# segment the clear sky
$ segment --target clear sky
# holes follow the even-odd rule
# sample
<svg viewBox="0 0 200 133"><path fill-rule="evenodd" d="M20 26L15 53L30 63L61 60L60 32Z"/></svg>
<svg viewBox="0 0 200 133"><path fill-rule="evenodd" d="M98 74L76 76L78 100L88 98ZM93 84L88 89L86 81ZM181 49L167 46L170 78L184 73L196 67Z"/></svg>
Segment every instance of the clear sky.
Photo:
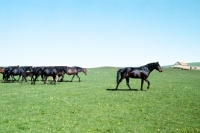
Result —
<svg viewBox="0 0 200 133"><path fill-rule="evenodd" d="M106 66L139 66L159 61L161 66L173 64L178 61L191 62L200 62L200 0L0 0L0 53L1 57L0 66L25 65L37 66L54 65L61 65L89 67Z"/></svg>

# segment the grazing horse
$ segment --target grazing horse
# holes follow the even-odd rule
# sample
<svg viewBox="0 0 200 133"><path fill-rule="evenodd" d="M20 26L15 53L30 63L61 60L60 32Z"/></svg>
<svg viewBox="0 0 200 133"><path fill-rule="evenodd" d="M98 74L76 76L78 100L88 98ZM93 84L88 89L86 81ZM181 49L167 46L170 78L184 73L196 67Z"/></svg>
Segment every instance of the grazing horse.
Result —
<svg viewBox="0 0 200 133"><path fill-rule="evenodd" d="M74 76L72 77L71 82L72 82L75 75L79 78L79 83L80 81L80 77L78 75L79 72L83 72L86 76L87 74L87 69L85 68L83 68L75 66L73 67L67 67L67 73L65 74L72 75Z"/></svg>
<svg viewBox="0 0 200 133"><path fill-rule="evenodd" d="M117 71L117 82L116 91L118 88L118 86L123 79L126 78L126 83L130 90L131 88L129 84L129 78L137 78L141 79L141 91L143 87L143 85L144 79L148 84L147 90L148 90L150 86L150 82L147 79L151 72L155 69L160 72L162 72L162 70L159 64L159 62L154 62L156 63L150 63L144 66L138 67L130 67L122 68Z"/></svg>

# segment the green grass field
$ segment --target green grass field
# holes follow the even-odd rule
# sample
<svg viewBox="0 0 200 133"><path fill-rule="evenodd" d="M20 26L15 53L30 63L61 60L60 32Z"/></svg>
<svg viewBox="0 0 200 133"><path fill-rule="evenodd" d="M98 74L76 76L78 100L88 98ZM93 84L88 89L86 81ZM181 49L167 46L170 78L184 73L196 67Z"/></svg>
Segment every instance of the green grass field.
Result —
<svg viewBox="0 0 200 133"><path fill-rule="evenodd" d="M117 68L94 68L92 69L88 69L88 74L86 77L82 72L80 75L82 82L76 82L79 80L75 77L73 82L59 82L55 85L48 84L44 85L41 81L36 82L36 85L31 85L30 82L26 83L0 83L0 132L34 132L74 132L78 133L91 132L115 132L120 133L124 132L149 133L160 132L169 133L167 132L193 133L200 132L200 71L188 71L173 69L163 69L162 74L155 70L150 75L149 80L151 84L149 91L140 91L140 80L136 79L130 79L130 85L134 90L130 91L126 85L125 80L119 85L119 91L114 91L116 84L116 74ZM65 80L70 80L71 76L65 74ZM145 81L143 90L147 88L147 83ZM2 74L0 77L2 80Z"/></svg>

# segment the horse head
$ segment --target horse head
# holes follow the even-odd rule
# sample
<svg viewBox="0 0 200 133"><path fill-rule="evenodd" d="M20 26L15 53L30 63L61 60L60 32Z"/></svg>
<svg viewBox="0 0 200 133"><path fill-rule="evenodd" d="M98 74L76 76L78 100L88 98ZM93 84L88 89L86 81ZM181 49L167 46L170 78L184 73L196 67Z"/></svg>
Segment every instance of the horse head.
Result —
<svg viewBox="0 0 200 133"><path fill-rule="evenodd" d="M160 62L156 62L155 64L156 68L154 68L160 72L162 72L162 69L159 63Z"/></svg>
<svg viewBox="0 0 200 133"><path fill-rule="evenodd" d="M83 68L83 72L86 76L87 74L87 69L85 68Z"/></svg>

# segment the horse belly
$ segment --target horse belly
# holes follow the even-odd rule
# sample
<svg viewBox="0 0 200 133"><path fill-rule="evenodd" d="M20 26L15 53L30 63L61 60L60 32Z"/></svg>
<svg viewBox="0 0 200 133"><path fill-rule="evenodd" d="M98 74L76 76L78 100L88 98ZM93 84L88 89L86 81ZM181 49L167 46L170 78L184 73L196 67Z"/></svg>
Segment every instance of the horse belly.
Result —
<svg viewBox="0 0 200 133"><path fill-rule="evenodd" d="M129 74L128 77L133 78L141 78L142 77L141 73L135 72L133 72Z"/></svg>
<svg viewBox="0 0 200 133"><path fill-rule="evenodd" d="M76 73L77 73L77 71L73 69L68 69L67 72L68 75L72 75Z"/></svg>

